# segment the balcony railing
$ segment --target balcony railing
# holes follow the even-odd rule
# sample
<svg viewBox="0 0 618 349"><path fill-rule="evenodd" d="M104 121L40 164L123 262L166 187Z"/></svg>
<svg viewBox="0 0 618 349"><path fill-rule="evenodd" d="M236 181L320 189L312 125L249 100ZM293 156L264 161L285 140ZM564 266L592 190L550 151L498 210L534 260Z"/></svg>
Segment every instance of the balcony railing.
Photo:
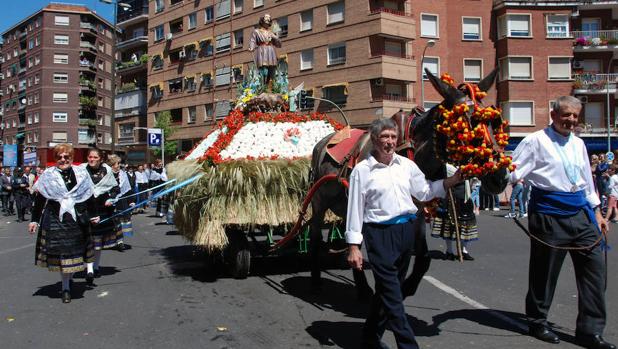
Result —
<svg viewBox="0 0 618 349"><path fill-rule="evenodd" d="M608 88L608 84L610 89L615 89L618 82L618 73L608 74L582 73L584 74L574 74L573 77L574 80L573 85L573 89L578 90L604 90Z"/></svg>
<svg viewBox="0 0 618 349"><path fill-rule="evenodd" d="M373 97L373 101L375 102L388 101L401 102L412 103L413 99L408 97L394 94L384 94L382 95Z"/></svg>
<svg viewBox="0 0 618 349"><path fill-rule="evenodd" d="M148 36L144 35L140 35L120 42L117 45L119 48L131 46L133 44L143 43L147 43L148 41Z"/></svg>
<svg viewBox="0 0 618 349"><path fill-rule="evenodd" d="M574 45L579 46L599 46L614 45L618 45L618 30L595 30L591 31L572 31L571 33L574 38Z"/></svg>
<svg viewBox="0 0 618 349"><path fill-rule="evenodd" d="M411 13L407 13L404 11L390 9L382 7L380 8L376 8L371 10L371 14L386 13L392 14L394 15L408 17L412 17L412 15Z"/></svg>
<svg viewBox="0 0 618 349"><path fill-rule="evenodd" d="M129 9L123 9L118 11L117 23L121 24L123 22L127 21L136 17L144 15L148 15L148 6L146 1L145 6L141 6L136 4L132 4L132 7Z"/></svg>
<svg viewBox="0 0 618 349"><path fill-rule="evenodd" d="M403 53L397 52L392 52L380 50L376 51L372 51L371 56L374 57L386 56L391 57L399 58L404 59L411 60L415 59L413 55L408 55Z"/></svg>
<svg viewBox="0 0 618 349"><path fill-rule="evenodd" d="M96 46L91 43L87 41L81 41L80 43L80 47L83 48L87 48L93 50L97 50Z"/></svg>
<svg viewBox="0 0 618 349"><path fill-rule="evenodd" d="M85 29L94 30L92 31L97 31L97 30L96 26L90 23L86 22L80 22L80 28Z"/></svg>

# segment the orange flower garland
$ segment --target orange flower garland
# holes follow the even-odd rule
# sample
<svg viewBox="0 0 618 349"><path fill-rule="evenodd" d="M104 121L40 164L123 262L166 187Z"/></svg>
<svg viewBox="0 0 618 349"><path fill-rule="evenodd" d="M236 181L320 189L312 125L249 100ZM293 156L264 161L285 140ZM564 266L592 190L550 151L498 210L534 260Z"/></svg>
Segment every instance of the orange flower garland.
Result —
<svg viewBox="0 0 618 349"><path fill-rule="evenodd" d="M481 177L487 174L492 173L502 168L507 168L512 172L515 167L510 156L506 156L503 151L494 150L494 145L490 135L489 128L499 122L499 126L492 128L495 142L499 147L507 146L509 137L505 130L509 123L501 118L501 111L491 106L487 107L482 107L475 103L469 118L470 106L465 102L454 106L452 110L448 110L440 104L439 108L440 117L435 127L437 132L446 136L446 143L447 161L458 167L466 177ZM471 91L478 102L488 95L479 89L477 85L473 85ZM454 86L454 79L445 73L440 78L445 82Z"/></svg>
<svg viewBox="0 0 618 349"><path fill-rule="evenodd" d="M274 122L272 123L286 122L299 123L311 121L324 121L329 123L336 131L342 129L344 126L324 114L315 112L307 115L301 115L290 112L285 112L276 114L257 112L252 112L245 116L241 110L233 109L226 118L217 124L217 128L221 130L227 129L227 132L221 132L216 140L206 151L202 157L200 157L200 161L205 161L210 165L214 165L231 160L227 159L223 159L220 154L222 150L228 147L234 137L246 122L258 123L256 122ZM246 157L247 160L276 160L280 155L275 155L268 157L260 157L256 158L251 156Z"/></svg>

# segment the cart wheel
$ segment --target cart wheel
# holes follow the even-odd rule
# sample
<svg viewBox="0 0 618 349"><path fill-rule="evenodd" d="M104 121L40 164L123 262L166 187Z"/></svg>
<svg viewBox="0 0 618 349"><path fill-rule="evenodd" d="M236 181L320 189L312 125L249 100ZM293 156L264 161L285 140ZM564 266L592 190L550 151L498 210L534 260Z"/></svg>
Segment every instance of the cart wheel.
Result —
<svg viewBox="0 0 618 349"><path fill-rule="evenodd" d="M221 252L214 252L210 253L206 253L204 262L206 275L211 278L216 278L220 272L220 268L224 265L223 261L223 257Z"/></svg>
<svg viewBox="0 0 618 349"><path fill-rule="evenodd" d="M234 230L227 231L229 243L226 253L226 260L229 267L229 271L232 276L237 279L246 279L250 271L251 257L251 253L249 247L249 243L246 236L242 231Z"/></svg>

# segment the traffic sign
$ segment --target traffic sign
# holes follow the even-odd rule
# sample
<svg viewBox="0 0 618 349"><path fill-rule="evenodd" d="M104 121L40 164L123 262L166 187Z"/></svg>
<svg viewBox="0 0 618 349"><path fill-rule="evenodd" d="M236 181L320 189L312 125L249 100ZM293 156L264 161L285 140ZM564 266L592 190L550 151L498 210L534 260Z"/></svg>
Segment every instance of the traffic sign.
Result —
<svg viewBox="0 0 618 349"><path fill-rule="evenodd" d="M611 151L606 153L606 157L607 161L614 161L615 157L613 151L612 153Z"/></svg>
<svg viewBox="0 0 618 349"><path fill-rule="evenodd" d="M162 143L162 130L159 128L148 128L148 146L151 147L161 147Z"/></svg>

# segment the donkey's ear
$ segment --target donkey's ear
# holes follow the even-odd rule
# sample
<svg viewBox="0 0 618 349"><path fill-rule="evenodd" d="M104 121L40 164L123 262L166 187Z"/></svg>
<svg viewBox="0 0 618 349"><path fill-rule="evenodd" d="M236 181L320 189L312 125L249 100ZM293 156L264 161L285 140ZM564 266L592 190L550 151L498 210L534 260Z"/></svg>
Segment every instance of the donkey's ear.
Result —
<svg viewBox="0 0 618 349"><path fill-rule="evenodd" d="M498 72L498 67L496 67L485 77L479 82L477 86L478 86L481 91L486 92L489 90L494 83Z"/></svg>
<svg viewBox="0 0 618 349"><path fill-rule="evenodd" d="M445 82L438 78L434 75L425 67L425 72L429 80L433 86L442 97L446 100L452 100L457 96L458 90L449 84Z"/></svg>

